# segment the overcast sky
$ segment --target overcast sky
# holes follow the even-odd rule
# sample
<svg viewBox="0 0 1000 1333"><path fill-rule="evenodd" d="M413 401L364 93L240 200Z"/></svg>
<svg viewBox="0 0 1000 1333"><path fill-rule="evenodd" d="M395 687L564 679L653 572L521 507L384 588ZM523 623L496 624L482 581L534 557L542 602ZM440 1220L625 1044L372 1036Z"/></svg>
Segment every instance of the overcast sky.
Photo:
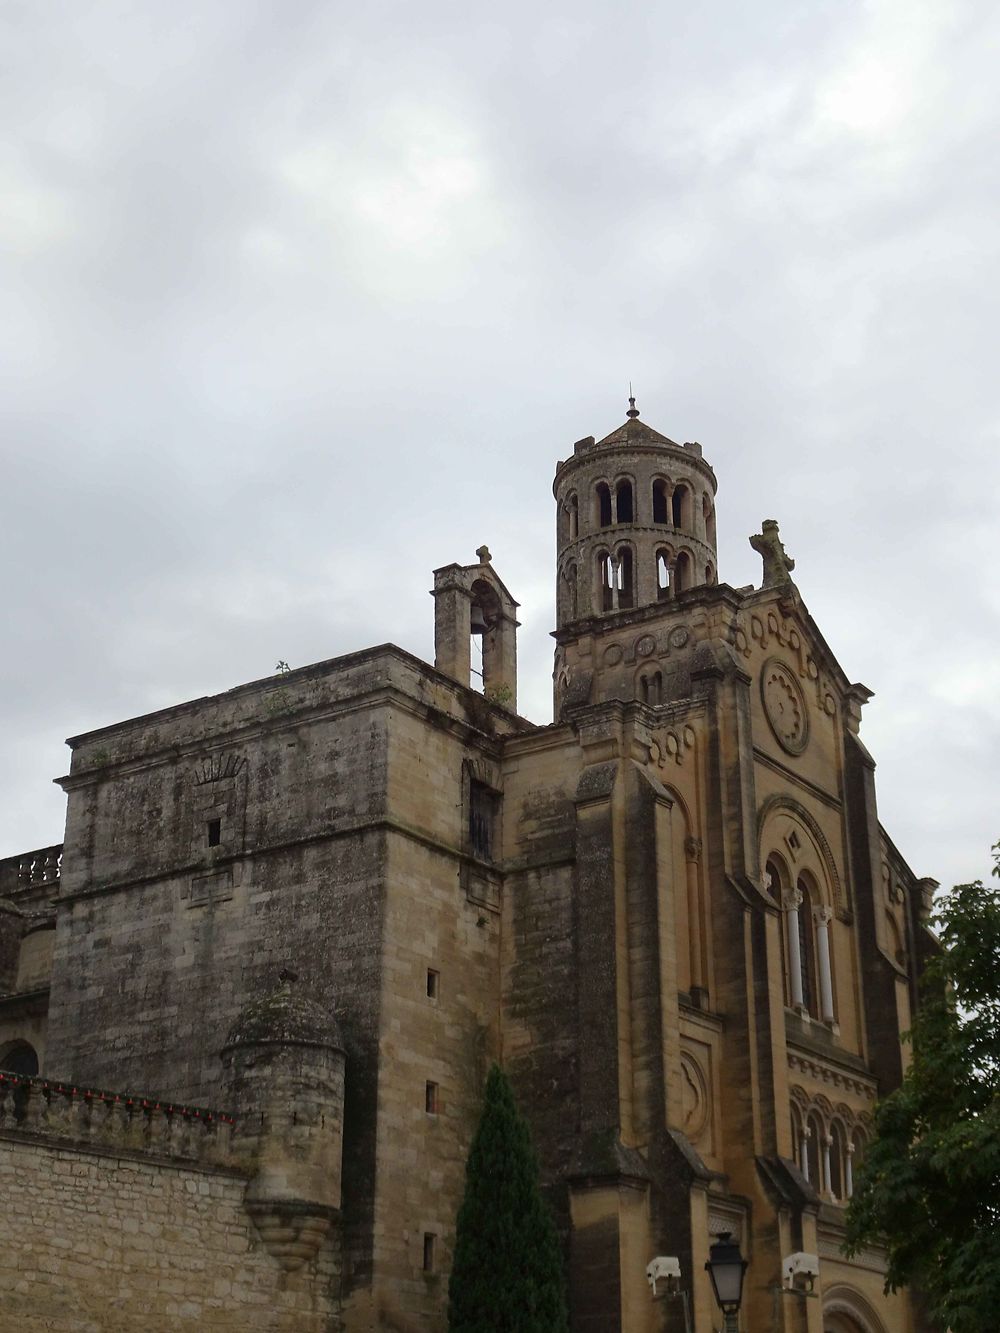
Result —
<svg viewBox="0 0 1000 1333"><path fill-rule="evenodd" d="M521 603L520 710L540 723L551 719L555 464L583 434L604 435L623 421L630 378L645 421L675 439L700 441L719 478L720 578L736 586L761 579L746 537L777 517L802 595L848 675L875 690L861 733L876 759L881 818L916 872L951 883L984 875L1000 831L997 505L1000 470L997 356L1000 10L987 0L573 4L188 0L8 0L0 5L0 355L3 423L1 855L61 840L66 736L271 673L279 658L298 666L388 640L432 657L431 570L490 544L496 568Z"/></svg>

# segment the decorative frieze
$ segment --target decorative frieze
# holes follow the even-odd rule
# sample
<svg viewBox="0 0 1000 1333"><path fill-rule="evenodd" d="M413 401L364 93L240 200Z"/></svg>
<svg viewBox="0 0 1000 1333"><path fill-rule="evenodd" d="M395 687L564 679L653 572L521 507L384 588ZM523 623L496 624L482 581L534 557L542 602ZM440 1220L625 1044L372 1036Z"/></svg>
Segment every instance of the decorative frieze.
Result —
<svg viewBox="0 0 1000 1333"><path fill-rule="evenodd" d="M788 1050L787 1057L789 1070L794 1074L803 1075L836 1089L851 1093L873 1103L876 1098L876 1087L874 1082L852 1074L844 1070L798 1051Z"/></svg>

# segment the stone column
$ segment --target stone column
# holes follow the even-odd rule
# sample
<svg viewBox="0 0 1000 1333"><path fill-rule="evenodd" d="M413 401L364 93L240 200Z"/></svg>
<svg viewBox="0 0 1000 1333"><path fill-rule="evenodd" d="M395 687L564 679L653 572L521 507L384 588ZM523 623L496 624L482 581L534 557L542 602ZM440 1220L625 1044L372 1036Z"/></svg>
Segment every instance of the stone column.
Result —
<svg viewBox="0 0 1000 1333"><path fill-rule="evenodd" d="M828 1133L823 1135L821 1164L822 1178L821 1192L828 1197L832 1197L831 1170L831 1154L832 1138Z"/></svg>
<svg viewBox="0 0 1000 1333"><path fill-rule="evenodd" d="M845 1162L845 1186L846 1196L849 1200L853 1194L853 1159L854 1145L852 1141L848 1141L846 1145Z"/></svg>
<svg viewBox="0 0 1000 1333"><path fill-rule="evenodd" d="M829 907L822 907L816 911L818 964L821 1016L824 1022L832 1024L835 1020L833 1001L831 963L829 936L829 926L833 913Z"/></svg>
<svg viewBox="0 0 1000 1333"><path fill-rule="evenodd" d="M803 1006L802 973L802 965L799 936L799 908L802 902L802 895L797 889L786 891L783 901L786 925L792 1007L801 1010Z"/></svg>
<svg viewBox="0 0 1000 1333"><path fill-rule="evenodd" d="M700 896L698 878L702 845L700 839L689 836L685 840L685 847L689 945L690 987L693 1000L696 992L700 995L705 990L702 957Z"/></svg>
<svg viewBox="0 0 1000 1333"><path fill-rule="evenodd" d="M464 685L469 686L471 665L471 601L468 589L462 586L459 577L463 571L458 565L452 565L435 572L435 667Z"/></svg>

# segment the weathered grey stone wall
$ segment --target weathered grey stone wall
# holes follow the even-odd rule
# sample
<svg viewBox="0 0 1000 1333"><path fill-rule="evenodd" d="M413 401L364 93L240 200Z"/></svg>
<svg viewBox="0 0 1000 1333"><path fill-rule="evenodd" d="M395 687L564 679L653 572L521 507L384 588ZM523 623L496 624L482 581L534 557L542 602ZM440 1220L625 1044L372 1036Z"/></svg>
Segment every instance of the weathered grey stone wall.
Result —
<svg viewBox="0 0 1000 1333"><path fill-rule="evenodd" d="M0 1324L0 1328L35 1333L57 1329L82 1333L116 1333L141 1327L154 1333L212 1330L252 1330L270 1333L329 1333L336 1328L337 1277L333 1240L329 1238L310 1267L286 1275L258 1242L242 1203L245 1179L220 1171L162 1164L127 1156L111 1156L0 1134Z"/></svg>
<svg viewBox="0 0 1000 1333"><path fill-rule="evenodd" d="M405 1233L412 1295L420 1312L440 1311L443 1287L422 1277L423 1231L434 1230L445 1253L486 1050L498 1048L483 1032L498 1019L495 915L468 900L463 881L464 758L496 749L496 732L525 725L396 649L374 649L106 729L76 740L69 790L66 872L62 883L51 999L49 1075L202 1104L226 1104L219 1051L240 1010L273 987L282 967L296 971L302 989L336 1011L347 1057L344 1135L343 1218L346 1292L364 1291L378 1266L374 1215L377 1173L394 1188L413 1117L423 1126L425 1081L440 1083L450 1127L439 1132L451 1181L430 1224L417 1205L393 1219L385 1243L391 1250ZM442 978L441 1002L432 1019L426 1013L426 970L434 958ZM401 964L409 969L409 986L399 993ZM382 1013L387 998L399 995L391 1016ZM426 1197L424 1177L418 1174L410 1183ZM449 1120L462 1105L457 1138ZM386 1059L387 1037L402 1055ZM391 888L393 921L385 914Z"/></svg>

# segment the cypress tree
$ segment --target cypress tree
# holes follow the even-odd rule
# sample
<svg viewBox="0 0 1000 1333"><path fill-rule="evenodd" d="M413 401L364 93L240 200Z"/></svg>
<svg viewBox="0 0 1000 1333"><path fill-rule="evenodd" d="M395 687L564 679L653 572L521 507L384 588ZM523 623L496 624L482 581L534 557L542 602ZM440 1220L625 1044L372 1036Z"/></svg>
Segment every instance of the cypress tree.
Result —
<svg viewBox="0 0 1000 1333"><path fill-rule="evenodd" d="M568 1333L562 1258L552 1218L540 1193L537 1163L526 1124L517 1109L509 1080L495 1064L487 1080L482 1116L471 1147L466 1170L465 1195L458 1215L455 1249L449 1288L449 1333Z"/></svg>

